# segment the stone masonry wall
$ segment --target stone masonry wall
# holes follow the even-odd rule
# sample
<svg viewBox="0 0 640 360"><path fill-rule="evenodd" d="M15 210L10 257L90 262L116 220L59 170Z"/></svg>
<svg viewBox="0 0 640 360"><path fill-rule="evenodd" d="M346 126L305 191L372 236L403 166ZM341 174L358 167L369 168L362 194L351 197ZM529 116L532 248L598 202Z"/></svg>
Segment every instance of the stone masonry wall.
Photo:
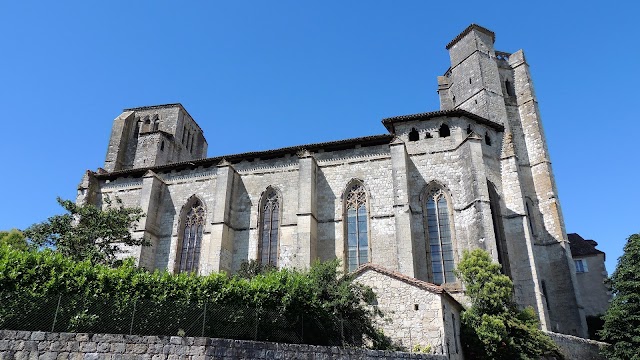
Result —
<svg viewBox="0 0 640 360"><path fill-rule="evenodd" d="M459 330L460 318L459 305L445 295L429 291L381 273L375 270L369 269L357 275L356 281L372 288L377 296L376 308L383 313L383 318L379 318L377 324L393 342L409 350L417 345L423 347L429 345L433 353L440 354L448 354L448 359L462 359L462 349L460 345Z"/></svg>
<svg viewBox="0 0 640 360"><path fill-rule="evenodd" d="M121 335L74 333L58 333L0 330L0 360L39 359L113 360L120 359L182 359L195 360L218 359L338 359L436 359L446 359L445 355L413 354L399 352L320 346L261 342L207 338Z"/></svg>
<svg viewBox="0 0 640 360"><path fill-rule="evenodd" d="M600 354L600 349L609 344L601 342L568 335L551 332L547 332L547 333L560 349L560 352L564 355L566 359L593 360L605 360L604 356Z"/></svg>

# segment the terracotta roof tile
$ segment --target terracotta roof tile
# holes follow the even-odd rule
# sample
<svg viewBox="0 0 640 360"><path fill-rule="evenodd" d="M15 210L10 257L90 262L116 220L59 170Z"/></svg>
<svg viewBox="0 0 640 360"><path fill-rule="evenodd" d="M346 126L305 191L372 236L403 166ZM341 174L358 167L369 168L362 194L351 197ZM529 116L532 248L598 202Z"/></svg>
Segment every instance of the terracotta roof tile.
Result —
<svg viewBox="0 0 640 360"><path fill-rule="evenodd" d="M586 240L576 233L569 233L568 236L572 256L574 257L603 254L605 253L595 248L599 244L593 240Z"/></svg>
<svg viewBox="0 0 640 360"><path fill-rule="evenodd" d="M357 268L352 274L355 276L359 275L363 273L367 270L372 270L420 288L428 291L440 294L445 292L444 288L440 286L427 282L416 279L394 271L390 270L378 265L370 263L367 263Z"/></svg>

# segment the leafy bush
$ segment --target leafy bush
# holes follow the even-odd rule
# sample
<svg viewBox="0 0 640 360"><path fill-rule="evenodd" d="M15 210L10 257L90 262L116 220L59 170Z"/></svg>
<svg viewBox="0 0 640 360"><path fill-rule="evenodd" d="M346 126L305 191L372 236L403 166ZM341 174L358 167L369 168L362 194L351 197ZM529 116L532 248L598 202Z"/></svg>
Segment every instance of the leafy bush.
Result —
<svg viewBox="0 0 640 360"><path fill-rule="evenodd" d="M307 271L288 269L259 273L249 279L217 273L201 277L190 273L171 274L160 271L151 272L135 267L132 261L127 261L117 268L84 261L77 261L52 250L24 252L8 246L1 246L0 253L0 328L19 327L26 330L50 330L55 313L57 331L83 331L128 333L134 329L137 334L176 335L181 329L191 334L248 339L300 342L325 345L340 345L343 340L352 345L363 345L363 337L376 348L389 346L390 342L373 325L372 319L374 315L365 305L375 296L370 289L351 281L350 277L338 274L338 262L316 263Z"/></svg>

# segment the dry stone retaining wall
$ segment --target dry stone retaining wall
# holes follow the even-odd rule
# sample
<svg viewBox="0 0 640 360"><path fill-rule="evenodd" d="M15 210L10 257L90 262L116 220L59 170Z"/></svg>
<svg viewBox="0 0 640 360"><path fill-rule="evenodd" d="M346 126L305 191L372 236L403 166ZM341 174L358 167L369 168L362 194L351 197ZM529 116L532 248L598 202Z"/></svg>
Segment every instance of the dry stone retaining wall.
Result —
<svg viewBox="0 0 640 360"><path fill-rule="evenodd" d="M194 337L162 336L144 336L113 334L60 333L0 330L0 360L17 359L35 359L44 360L67 359L91 360L144 359L186 359L190 360L221 359L307 359L311 360L348 359L418 359L443 360L447 358L441 355L415 354L399 352L294 344L288 344Z"/></svg>

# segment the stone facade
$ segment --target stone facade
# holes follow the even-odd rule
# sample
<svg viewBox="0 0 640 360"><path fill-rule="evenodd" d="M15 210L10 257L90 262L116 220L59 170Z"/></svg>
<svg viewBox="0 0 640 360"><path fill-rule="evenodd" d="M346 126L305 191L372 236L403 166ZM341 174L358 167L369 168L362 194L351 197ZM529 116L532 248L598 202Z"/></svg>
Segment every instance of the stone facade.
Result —
<svg viewBox="0 0 640 360"><path fill-rule="evenodd" d="M85 174L79 187L77 200L102 206L104 196L119 197L127 206L139 206L147 214L132 234L150 240L150 247L128 249L143 267L173 271L184 269L185 251L191 251L184 221L194 204L201 204L206 213L196 242L198 255L194 267L201 275L215 271L236 272L242 262L274 252L278 267L308 267L314 260L342 259L345 267L369 262L424 282L439 283L457 299L464 300L462 285L445 270L460 260L463 250L486 249L514 281L517 304L535 308L544 329L586 337L586 324L550 161L528 65L522 51L509 54L494 50L494 33L482 27L472 24L447 45L452 65L438 81L441 110L383 119L387 134L206 159L207 144L200 129L180 104L175 104L128 109L115 119L104 168ZM356 242L353 237L347 200L353 186L365 188ZM278 199L276 216L265 220L265 196L275 191ZM429 212L429 203L437 197L439 201L437 214ZM266 226L277 226L274 232L265 231ZM266 249L265 244L273 244L273 251Z"/></svg>
<svg viewBox="0 0 640 360"><path fill-rule="evenodd" d="M372 305L384 314L383 318L378 320L378 326L399 345L407 349L412 349L416 346L423 348L428 345L433 353L446 355L448 359L463 359L459 331L460 323L460 313L462 306L441 287L382 268L372 264L367 264L359 268L355 273L355 280L368 286L377 294L376 304Z"/></svg>
<svg viewBox="0 0 640 360"><path fill-rule="evenodd" d="M596 248L597 242L593 240L585 240L579 234L573 233L568 235L569 240L576 270L576 276L579 289L582 294L589 294L589 296L584 296L583 306L585 316L602 316L606 311L612 298L610 290L605 283L608 275L605 265L605 253Z"/></svg>

